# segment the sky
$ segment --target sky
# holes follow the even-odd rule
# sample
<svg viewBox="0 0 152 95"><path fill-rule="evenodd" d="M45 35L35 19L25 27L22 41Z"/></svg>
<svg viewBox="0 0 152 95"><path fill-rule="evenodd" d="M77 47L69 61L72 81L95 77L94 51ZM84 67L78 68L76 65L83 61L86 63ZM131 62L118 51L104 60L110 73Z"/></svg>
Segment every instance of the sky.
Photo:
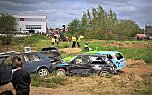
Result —
<svg viewBox="0 0 152 95"><path fill-rule="evenodd" d="M52 27L53 28L57 27L58 28L62 27L62 25L66 25L67 26L72 20L76 18L80 19L82 17L83 13L84 11L85 13L88 9L90 10L93 8L97 8L99 4L100 5L101 5L106 12L110 12L109 11L111 8L117 15L118 19L130 19L134 21L136 21L134 22L140 26L138 27L144 28L145 25L152 25L152 0L0 0L0 13L20 14L25 15L23 14L36 15L46 15L47 17L47 21L48 27Z"/></svg>

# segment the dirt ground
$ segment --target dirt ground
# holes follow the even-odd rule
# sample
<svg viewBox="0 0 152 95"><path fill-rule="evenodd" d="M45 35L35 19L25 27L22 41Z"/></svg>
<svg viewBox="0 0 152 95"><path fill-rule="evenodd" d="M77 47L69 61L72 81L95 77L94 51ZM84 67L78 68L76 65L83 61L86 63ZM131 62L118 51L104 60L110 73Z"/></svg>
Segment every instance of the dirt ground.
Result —
<svg viewBox="0 0 152 95"><path fill-rule="evenodd" d="M30 90L30 95L92 95L86 92L82 92L68 91L64 89L60 88L56 88L56 89L51 88L37 87L32 87L31 85ZM16 94L15 90L13 88L11 83L9 83L5 85L0 87L0 93L1 93L7 90L11 90L14 95Z"/></svg>
<svg viewBox="0 0 152 95"><path fill-rule="evenodd" d="M126 61L127 65L126 67L122 69L123 72L128 74L132 74L133 73L140 76L140 75L147 74L151 74L152 72L152 65L145 65L147 64L143 61L145 60L135 60L127 59ZM32 87L31 85L30 91L30 95L91 95L90 93L86 92L69 91L66 90L62 88L54 88L56 89L51 88L37 87ZM11 90L14 94L15 95L15 89L14 91L11 83L8 84L0 87L0 93L2 93L2 92L7 90ZM61 49L60 51L68 53L76 53L81 52L81 49L79 48L73 48L75 49L69 48L64 48L66 49ZM131 45L124 45L124 47L136 47L133 44ZM6 48L3 49L9 50L7 46ZM115 46L117 45L115 44L110 44ZM144 46L137 46L140 47L146 47ZM119 46L121 46L120 44Z"/></svg>
<svg viewBox="0 0 152 95"><path fill-rule="evenodd" d="M80 48L66 48L62 49L58 49L62 52L64 52L68 54L73 53L77 53L81 52L82 49Z"/></svg>
<svg viewBox="0 0 152 95"><path fill-rule="evenodd" d="M132 74L133 73L140 76L140 75L147 74L151 74L152 72L152 65L146 65L146 63L142 60L134 60L128 59L127 61L126 59L127 66L121 70L125 73L130 74ZM69 91L62 88L54 88L56 89L51 88L37 87L32 87L31 85L30 91L30 95L91 95L91 94L87 92L83 92ZM2 93L2 92L7 90L11 90L14 94L15 95L15 89L14 91L11 83L8 84L0 87L0 93Z"/></svg>
<svg viewBox="0 0 152 95"><path fill-rule="evenodd" d="M115 42L116 43L106 44L102 45L107 47L108 46L120 47L131 48L152 48L152 44L148 43L143 43L145 44L141 43L127 43Z"/></svg>

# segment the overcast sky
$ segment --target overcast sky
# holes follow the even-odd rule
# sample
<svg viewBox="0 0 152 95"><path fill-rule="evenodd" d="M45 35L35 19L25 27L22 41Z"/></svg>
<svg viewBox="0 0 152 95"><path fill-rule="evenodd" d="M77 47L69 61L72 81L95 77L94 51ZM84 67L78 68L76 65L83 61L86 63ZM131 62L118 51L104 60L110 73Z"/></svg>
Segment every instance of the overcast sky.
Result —
<svg viewBox="0 0 152 95"><path fill-rule="evenodd" d="M4 12L16 14L20 13L21 14L27 14L46 15L48 18L48 27L62 27L63 24L67 25L72 19L77 18L81 18L83 13L83 11L87 11L87 9L92 9L92 7L97 8L99 4L100 5L103 6L104 10L105 10L108 12L110 8L117 14L119 20L120 19L131 19L135 21L141 28L144 28L145 25L152 25L152 0L0 0L0 12Z"/></svg>

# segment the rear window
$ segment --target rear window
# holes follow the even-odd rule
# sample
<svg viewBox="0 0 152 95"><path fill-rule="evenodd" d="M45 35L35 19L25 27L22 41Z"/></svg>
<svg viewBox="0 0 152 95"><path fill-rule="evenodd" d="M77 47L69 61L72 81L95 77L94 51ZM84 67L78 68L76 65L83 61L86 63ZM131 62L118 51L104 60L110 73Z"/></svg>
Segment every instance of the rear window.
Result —
<svg viewBox="0 0 152 95"><path fill-rule="evenodd" d="M115 56L118 60L122 59L123 57L120 53L116 53Z"/></svg>

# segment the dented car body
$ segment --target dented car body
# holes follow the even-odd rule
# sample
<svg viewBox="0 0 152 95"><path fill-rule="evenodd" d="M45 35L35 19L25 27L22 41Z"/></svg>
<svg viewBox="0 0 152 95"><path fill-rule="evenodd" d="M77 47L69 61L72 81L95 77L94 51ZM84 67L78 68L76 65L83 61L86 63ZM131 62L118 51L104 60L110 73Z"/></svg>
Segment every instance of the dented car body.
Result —
<svg viewBox="0 0 152 95"><path fill-rule="evenodd" d="M23 69L24 69L31 74L33 73L38 75L40 76L44 76L48 75L51 70L52 65L49 58L43 54L38 52L32 52L30 53L19 53L15 54L17 53L5 54L1 54L0 57L1 62L0 65L0 83L5 83L11 81L12 76L13 72L17 70L16 67L16 63L18 58L21 58L23 65Z"/></svg>
<svg viewBox="0 0 152 95"><path fill-rule="evenodd" d="M93 54L106 55L109 60L113 63L116 70L120 70L126 66L124 65L126 65L124 56L122 55L123 54L117 51L91 51L86 53L87 54Z"/></svg>
<svg viewBox="0 0 152 95"><path fill-rule="evenodd" d="M115 73L114 70L112 62L109 60L108 59L105 55L89 54L80 54L74 57L73 58L70 62L64 63L60 63L56 64L56 66L54 68L58 76L59 75L86 75L99 74L97 75L110 74Z"/></svg>

